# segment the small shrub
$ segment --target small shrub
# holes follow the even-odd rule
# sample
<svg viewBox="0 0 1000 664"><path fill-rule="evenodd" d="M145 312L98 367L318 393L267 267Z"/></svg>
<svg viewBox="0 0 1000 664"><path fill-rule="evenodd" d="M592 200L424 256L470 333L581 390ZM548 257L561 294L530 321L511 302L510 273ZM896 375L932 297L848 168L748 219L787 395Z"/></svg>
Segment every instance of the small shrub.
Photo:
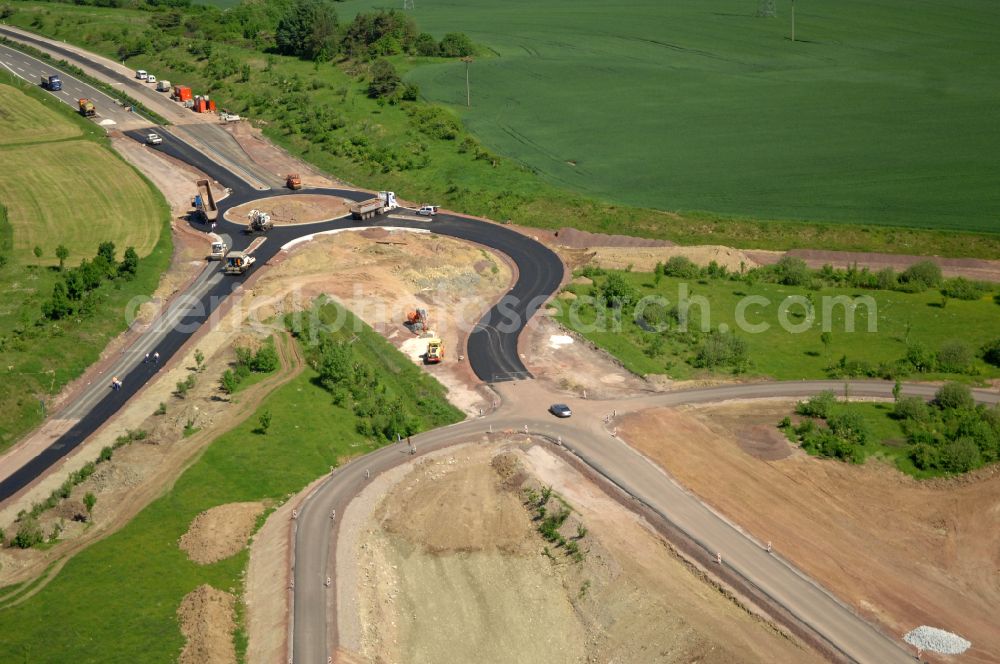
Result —
<svg viewBox="0 0 1000 664"><path fill-rule="evenodd" d="M935 399L935 403L941 408L945 410L968 410L973 408L975 404L970 388L966 385L954 382L949 382L944 385L936 392Z"/></svg>
<svg viewBox="0 0 1000 664"><path fill-rule="evenodd" d="M825 391L812 397L804 402L799 402L796 407L796 413L809 417L821 418L825 419L829 415L834 404L836 404L836 395L831 391Z"/></svg>

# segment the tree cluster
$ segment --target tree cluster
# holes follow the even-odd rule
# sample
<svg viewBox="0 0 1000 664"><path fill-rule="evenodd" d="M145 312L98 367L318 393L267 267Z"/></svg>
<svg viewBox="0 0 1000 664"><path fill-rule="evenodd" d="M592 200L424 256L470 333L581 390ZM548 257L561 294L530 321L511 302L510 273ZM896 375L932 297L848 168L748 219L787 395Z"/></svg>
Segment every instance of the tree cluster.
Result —
<svg viewBox="0 0 1000 664"><path fill-rule="evenodd" d="M93 311L97 291L104 284L118 279L133 280L138 272L139 258L133 247L127 247L121 262L117 262L114 242L107 241L100 244L96 256L91 260L84 259L77 268L63 269L62 278L54 284L51 298L42 305L43 316L51 320L58 320L74 315L86 315ZM56 251L62 265L68 254L61 245Z"/></svg>
<svg viewBox="0 0 1000 664"><path fill-rule="evenodd" d="M948 473L963 473L1000 460L1000 409L977 405L967 385L951 382L942 386L930 403L918 397L902 397L897 390L892 417L900 422L906 437L906 455L918 470ZM865 446L872 438L870 427L863 414L851 403L838 404L833 392L824 392L796 405L796 413L805 418L794 427L787 417L780 426L792 431L803 448L813 454L861 464L866 456Z"/></svg>
<svg viewBox="0 0 1000 664"><path fill-rule="evenodd" d="M278 368L280 361L274 345L273 337L269 337L266 342L255 351L243 346L235 347L236 361L234 368L225 370L220 379L220 389L227 394L234 394L241 383L253 373L271 373Z"/></svg>

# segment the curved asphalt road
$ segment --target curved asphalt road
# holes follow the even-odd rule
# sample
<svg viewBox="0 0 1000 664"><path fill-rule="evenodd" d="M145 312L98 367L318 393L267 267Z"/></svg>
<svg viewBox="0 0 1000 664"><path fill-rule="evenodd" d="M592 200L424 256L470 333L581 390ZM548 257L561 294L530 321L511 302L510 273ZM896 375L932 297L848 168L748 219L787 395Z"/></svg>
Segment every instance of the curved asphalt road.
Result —
<svg viewBox="0 0 1000 664"><path fill-rule="evenodd" d="M413 437L419 455L480 438L489 431L523 431L526 425L532 434L558 440L606 478L657 513L711 555L724 551L724 565L792 614L823 641L852 661L875 664L912 662L914 658L821 587L780 558L769 553L707 507L647 459L620 440L580 422L581 413L595 416L610 411L599 402L579 400L570 402L575 418L563 421L540 413L544 405L527 414L515 414L504 408L489 416L430 431ZM368 471L374 477L388 469L412 460L404 443L383 447L338 469L305 500L297 520L295 537L292 653L295 664L325 663L339 645L337 633L327 634L327 624L336 625L336 584L327 589L324 579L334 577L335 557L332 548L337 523L329 520L332 509L341 514L365 483ZM806 397L825 390L841 391L845 384L840 381L793 381L734 385L673 392L617 403L631 410L749 398ZM894 383L880 381L849 382L851 396L891 397ZM903 394L931 399L937 388L928 385L905 385ZM995 405L1000 399L997 392L975 391L977 401Z"/></svg>
<svg viewBox="0 0 1000 664"><path fill-rule="evenodd" d="M326 230L387 225L423 229L488 246L508 255L518 266L518 280L502 301L488 311L469 335L467 357L478 378L490 383L530 377L517 352L517 339L526 322L561 283L563 272L561 260L548 248L501 225L440 213L432 222L388 219L382 214L364 223L348 218L295 226L276 226L256 252L256 270L289 242L302 236ZM94 384L79 398L55 415L60 418L80 418L73 427L32 459L0 481L0 503L17 493L89 437L146 383L156 369L142 362L146 352L159 351L162 364L169 360L185 342L250 275L224 276L217 263L209 264L191 287L173 302L165 314L111 366L107 374L123 378L123 389L113 392L107 384ZM232 191L219 205L218 233L230 236L233 250L245 249L253 239L242 232L244 226L226 221L222 215L226 209L252 200L295 194L288 190L260 191L245 179L182 140L170 129L155 127L165 140L155 149L187 162ZM336 189L308 189L309 194L326 194L356 200L370 198L365 192ZM125 134L142 143L147 131L133 130ZM195 228L207 232L207 227L192 222ZM74 85L86 88L86 84L75 80ZM76 100L62 99L71 105Z"/></svg>

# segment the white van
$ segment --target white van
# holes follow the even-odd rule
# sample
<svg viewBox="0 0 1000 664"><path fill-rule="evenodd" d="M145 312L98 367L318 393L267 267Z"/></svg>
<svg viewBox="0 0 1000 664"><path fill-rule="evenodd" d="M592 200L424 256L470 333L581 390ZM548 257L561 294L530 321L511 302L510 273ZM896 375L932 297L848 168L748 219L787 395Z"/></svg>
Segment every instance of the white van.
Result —
<svg viewBox="0 0 1000 664"><path fill-rule="evenodd" d="M156 77L154 75L150 74L147 77L146 81L149 83L156 83L157 81Z"/></svg>
<svg viewBox="0 0 1000 664"><path fill-rule="evenodd" d="M144 70L138 69L140 70L136 70L135 77L140 80L144 81L148 79L148 75L146 71Z"/></svg>
<svg viewBox="0 0 1000 664"><path fill-rule="evenodd" d="M424 216L433 216L437 214L438 210L438 206L426 205L417 210L417 214Z"/></svg>

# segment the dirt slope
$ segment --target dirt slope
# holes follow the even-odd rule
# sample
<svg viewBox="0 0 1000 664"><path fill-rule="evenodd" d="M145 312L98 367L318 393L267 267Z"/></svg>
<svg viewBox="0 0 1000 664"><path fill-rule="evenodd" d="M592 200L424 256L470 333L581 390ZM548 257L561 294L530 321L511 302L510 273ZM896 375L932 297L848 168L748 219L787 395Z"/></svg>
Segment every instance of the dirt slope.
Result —
<svg viewBox="0 0 1000 664"><path fill-rule="evenodd" d="M994 616L1000 600L1000 475L996 471L962 482L918 482L881 463L872 461L862 467L812 458L798 451L784 458L772 440L762 453L759 425L773 425L792 410L789 402L751 402L683 410L661 409L626 418L618 428L619 435L660 464L683 484L761 541L772 540L777 551L856 608L864 617L881 623L889 633L902 634L924 623L958 633L974 645L960 660L966 662L1000 662L1000 635Z"/></svg>
<svg viewBox="0 0 1000 664"><path fill-rule="evenodd" d="M423 460L390 489L361 528L358 550L357 603L363 629L354 655L367 662L720 662L812 662L819 658L728 600L692 572L636 518L545 449L469 445ZM523 502L523 487L551 483L565 494L574 512L563 529L572 538L584 527L582 562L575 562L561 549L549 544L551 558Z"/></svg>

